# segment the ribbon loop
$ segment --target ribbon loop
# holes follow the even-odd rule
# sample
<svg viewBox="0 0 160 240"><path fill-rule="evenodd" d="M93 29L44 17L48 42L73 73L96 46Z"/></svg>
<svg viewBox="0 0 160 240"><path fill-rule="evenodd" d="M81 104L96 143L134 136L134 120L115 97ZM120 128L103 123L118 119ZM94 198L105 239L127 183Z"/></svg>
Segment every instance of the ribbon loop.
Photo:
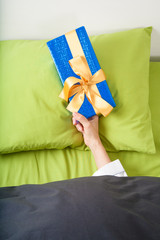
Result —
<svg viewBox="0 0 160 240"><path fill-rule="evenodd" d="M89 80L92 75L86 59L84 56L78 56L76 57L75 57L70 60L69 59L69 63L74 72L79 76L85 81L89 81Z"/></svg>

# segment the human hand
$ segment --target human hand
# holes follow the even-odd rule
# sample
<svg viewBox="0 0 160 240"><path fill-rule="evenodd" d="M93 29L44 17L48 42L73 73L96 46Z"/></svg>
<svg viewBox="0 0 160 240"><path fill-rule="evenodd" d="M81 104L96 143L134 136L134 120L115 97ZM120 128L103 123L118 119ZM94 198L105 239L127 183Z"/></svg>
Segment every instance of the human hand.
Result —
<svg viewBox="0 0 160 240"><path fill-rule="evenodd" d="M96 115L87 119L82 115L79 113L75 112L74 114L73 112L72 122L73 120L73 125L75 125L78 131L82 133L83 135L84 141L87 146L92 150L95 147L101 142L99 135L99 128L98 123L99 117Z"/></svg>

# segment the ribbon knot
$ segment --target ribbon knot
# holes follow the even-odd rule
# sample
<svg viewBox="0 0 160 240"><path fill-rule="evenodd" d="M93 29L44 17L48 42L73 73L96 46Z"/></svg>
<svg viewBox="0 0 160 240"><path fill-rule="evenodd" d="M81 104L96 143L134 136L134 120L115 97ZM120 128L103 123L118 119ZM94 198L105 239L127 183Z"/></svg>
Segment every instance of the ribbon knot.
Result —
<svg viewBox="0 0 160 240"><path fill-rule="evenodd" d="M106 116L112 111L113 107L106 101L102 98L101 97L97 88L96 84L105 80L106 80L105 74L103 70L101 69L97 71L94 75L92 75L86 59L84 56L77 56L68 61L73 70L77 75L81 77L81 79L74 77L68 77L65 81L63 89L59 96L63 99L68 102L68 99L74 95L75 95L69 104L68 103L67 109L72 112L78 112L84 100L85 95L90 103L91 103L96 113L97 114L101 113L104 116Z"/></svg>
<svg viewBox="0 0 160 240"><path fill-rule="evenodd" d="M82 88L83 89L86 94L88 90L88 88L87 83L85 86L83 83Z"/></svg>
<svg viewBox="0 0 160 240"><path fill-rule="evenodd" d="M82 82L80 82L80 84L85 93L87 93L88 89L88 80L86 80L82 77L81 76Z"/></svg>

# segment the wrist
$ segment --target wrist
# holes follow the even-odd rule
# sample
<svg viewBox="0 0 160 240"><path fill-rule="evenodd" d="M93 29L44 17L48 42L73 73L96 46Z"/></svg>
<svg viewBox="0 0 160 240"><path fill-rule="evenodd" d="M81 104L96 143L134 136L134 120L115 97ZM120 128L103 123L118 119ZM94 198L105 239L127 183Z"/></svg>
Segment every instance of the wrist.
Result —
<svg viewBox="0 0 160 240"><path fill-rule="evenodd" d="M92 152L96 150L101 146L102 146L102 143L99 137L97 138L93 141L92 142L88 147L89 147Z"/></svg>
<svg viewBox="0 0 160 240"><path fill-rule="evenodd" d="M102 143L100 139L96 141L90 148L93 155L98 169L111 162L111 161Z"/></svg>

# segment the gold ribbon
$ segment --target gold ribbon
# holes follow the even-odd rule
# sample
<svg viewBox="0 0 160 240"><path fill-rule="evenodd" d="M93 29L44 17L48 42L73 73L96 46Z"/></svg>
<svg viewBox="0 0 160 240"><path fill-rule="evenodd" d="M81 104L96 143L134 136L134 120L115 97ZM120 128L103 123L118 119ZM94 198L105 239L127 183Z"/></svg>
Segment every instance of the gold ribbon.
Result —
<svg viewBox="0 0 160 240"><path fill-rule="evenodd" d="M85 93L88 100L92 105L96 113L97 114L101 113L104 116L106 116L112 111L113 107L107 102L103 99L102 99L97 87L96 84L105 80L106 80L105 74L103 70L101 69L97 71L94 75L92 75L86 59L78 37L75 30L72 31L67 33L65 36L73 56L73 57L69 62L70 65L73 70L77 75L81 77L81 79L74 77L69 77L65 80L63 89L59 96L63 99L68 102L68 99L75 94L76 94L68 105L67 109L72 112L78 112L78 111L83 103L85 95Z"/></svg>

